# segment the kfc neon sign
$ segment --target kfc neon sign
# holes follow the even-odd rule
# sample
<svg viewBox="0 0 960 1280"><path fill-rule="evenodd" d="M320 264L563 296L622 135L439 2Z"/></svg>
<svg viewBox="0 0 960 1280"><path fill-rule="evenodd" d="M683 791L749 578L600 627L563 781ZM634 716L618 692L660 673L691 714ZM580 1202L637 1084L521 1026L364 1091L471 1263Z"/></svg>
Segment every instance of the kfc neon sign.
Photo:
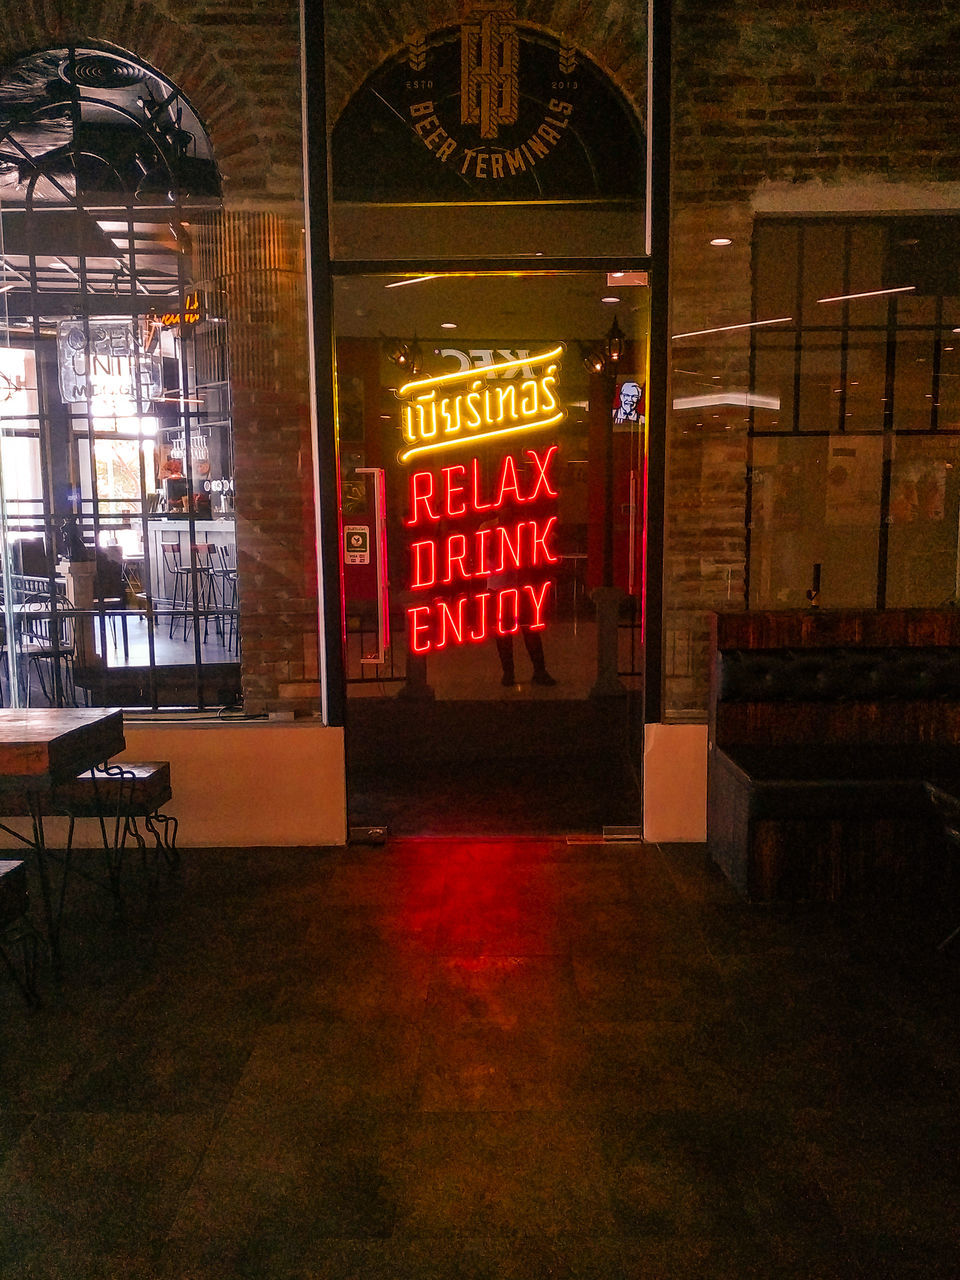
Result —
<svg viewBox="0 0 960 1280"><path fill-rule="evenodd" d="M403 384L396 393L401 403L401 432L404 444L399 456L400 462L466 443L509 436L557 425L566 417L556 391L563 346L559 345L546 352L491 364L479 375L477 369L461 370ZM529 375L519 382L511 380L519 371Z"/></svg>

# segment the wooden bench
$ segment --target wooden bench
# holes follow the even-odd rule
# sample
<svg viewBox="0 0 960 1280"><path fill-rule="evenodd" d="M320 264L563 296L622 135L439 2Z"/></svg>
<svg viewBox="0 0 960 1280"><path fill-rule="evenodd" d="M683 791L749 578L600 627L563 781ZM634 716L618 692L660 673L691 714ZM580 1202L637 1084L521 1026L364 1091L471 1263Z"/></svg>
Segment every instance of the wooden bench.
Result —
<svg viewBox="0 0 960 1280"><path fill-rule="evenodd" d="M66 843L62 853L47 852L63 867L62 882L56 904L45 885L50 931L55 948L68 878L74 869L74 837L77 820L95 819L100 825L102 851L106 854L108 882L105 886L112 895L117 913L122 907L120 873L123 856L132 839L144 856L149 847L139 825L141 820L152 838L157 852L172 871L180 864L176 844L177 818L161 813L161 807L172 799L169 762L123 762L105 764L37 796L39 817L67 817L69 821ZM33 811L26 794L12 789L0 793L0 819L33 817ZM79 871L89 878L99 883L94 875Z"/></svg>
<svg viewBox="0 0 960 1280"><path fill-rule="evenodd" d="M939 778L960 778L960 611L947 609L756 612L716 615L713 621L708 770L708 845L711 856L741 893L755 901L831 900L919 891L940 873L944 850L924 782Z"/></svg>
<svg viewBox="0 0 960 1280"><path fill-rule="evenodd" d="M169 762L130 762L122 761L80 775L39 798L41 816L64 816L70 819L68 847L72 847L74 825L77 819L89 818L100 821L105 842L111 837L105 826L109 821L119 825L114 830L112 843L122 849L131 836L142 849L147 846L137 824L141 819L170 866L176 865L178 858L176 847L177 819L161 813L161 807L172 799L172 792ZM0 818L27 817L32 813L26 795L11 791L0 795Z"/></svg>
<svg viewBox="0 0 960 1280"><path fill-rule="evenodd" d="M122 849L128 837L133 837L140 849L147 846L136 822L141 819L171 868L179 863L176 845L177 819L160 811L172 798L169 762L124 762L108 765L105 769L83 774L55 790L50 801L52 808L70 817L72 834L73 823L80 818L93 818L105 823L109 820L123 824L114 842Z"/></svg>

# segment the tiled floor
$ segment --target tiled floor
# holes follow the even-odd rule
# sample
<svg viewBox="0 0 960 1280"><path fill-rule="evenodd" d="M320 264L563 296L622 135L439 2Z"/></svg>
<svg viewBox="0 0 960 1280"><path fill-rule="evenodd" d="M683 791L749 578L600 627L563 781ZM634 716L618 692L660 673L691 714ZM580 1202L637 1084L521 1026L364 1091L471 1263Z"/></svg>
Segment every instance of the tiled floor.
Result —
<svg viewBox="0 0 960 1280"><path fill-rule="evenodd" d="M92 889L75 898L65 936L66 974L59 988L45 975L45 1007L30 1014L8 981L0 980L0 1275L5 1280L226 1280L230 1277L350 1280L681 1280L699 1278L957 1277L960 1212L957 1005L960 948L935 952L944 918L914 926L905 913L757 909L740 904L707 866L703 848L529 840L408 840L370 849L186 853L180 879L153 887L145 872L132 873L126 922L117 925Z"/></svg>

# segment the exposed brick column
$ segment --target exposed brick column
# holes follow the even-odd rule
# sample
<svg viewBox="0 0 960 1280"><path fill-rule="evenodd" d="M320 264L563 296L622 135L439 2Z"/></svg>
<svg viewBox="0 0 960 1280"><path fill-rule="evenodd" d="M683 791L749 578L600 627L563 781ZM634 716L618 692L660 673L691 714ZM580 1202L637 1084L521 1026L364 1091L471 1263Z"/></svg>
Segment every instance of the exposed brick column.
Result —
<svg viewBox="0 0 960 1280"><path fill-rule="evenodd" d="M746 544L744 508L747 456L747 409L732 403L693 410L671 410L668 414L667 481L664 594L665 702L671 715L698 715L707 704L709 671L709 612L743 609ZM681 267L673 274L672 333L683 334L750 319L752 211L748 204L689 201L675 211L672 228L672 257ZM671 400L720 389L750 390L750 337L747 329L672 341ZM734 240L725 248L711 247L710 238L721 232Z"/></svg>
<svg viewBox="0 0 960 1280"><path fill-rule="evenodd" d="M272 710L316 711L318 704L318 603L312 445L309 402L303 220L288 212L225 210L202 231L216 260L215 286L226 312L235 451L235 490L244 707L250 715Z"/></svg>

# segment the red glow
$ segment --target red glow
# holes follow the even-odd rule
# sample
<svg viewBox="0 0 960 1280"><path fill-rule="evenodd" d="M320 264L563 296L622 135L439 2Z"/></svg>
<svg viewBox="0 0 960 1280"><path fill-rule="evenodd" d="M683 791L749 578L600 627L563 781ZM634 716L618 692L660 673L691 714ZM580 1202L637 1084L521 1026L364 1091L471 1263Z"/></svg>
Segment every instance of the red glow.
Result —
<svg viewBox="0 0 960 1280"><path fill-rule="evenodd" d="M559 495L550 482L549 472L558 447L554 445L540 453L530 448L523 451L535 471L532 476L518 474L516 461L512 455L505 455L493 488L493 497L484 494L479 459L475 457L468 466L460 464L442 468L438 479L431 471L413 471L409 478L409 516L405 523L411 527L423 522L439 523L442 515L437 501L442 498L442 514L450 519L501 509L508 502L525 505L544 497L555 498Z"/></svg>
<svg viewBox="0 0 960 1280"><path fill-rule="evenodd" d="M453 635L455 644L462 644L464 640L464 612L468 597L462 596L455 601L456 612L443 600L438 601L439 625L439 634L434 646L438 649L444 649L448 643L448 629Z"/></svg>
<svg viewBox="0 0 960 1280"><path fill-rule="evenodd" d="M466 563L467 559L467 539L464 534L450 534L445 543L446 572L443 580L445 584L450 584L454 579L454 564L458 569L458 577L463 580L468 580L472 575Z"/></svg>
<svg viewBox="0 0 960 1280"><path fill-rule="evenodd" d="M439 571L441 581L445 586L457 581L466 581L558 563L560 558L550 547L557 521L556 515L544 520L519 521L515 524L477 529L469 533L453 532L444 538L420 539L409 544L411 559L410 587L414 590L436 586Z"/></svg>
<svg viewBox="0 0 960 1280"><path fill-rule="evenodd" d="M512 540L510 530L503 526L499 526L500 572L508 568L508 555L511 566L518 569L521 565L521 531L524 524L518 524L513 531Z"/></svg>
<svg viewBox="0 0 960 1280"><path fill-rule="evenodd" d="M526 584L494 592L486 591L461 594L451 600L439 598L429 603L410 607L407 611L410 651L418 654L444 649L451 645L482 642L491 634L507 636L516 634L522 625L532 630L543 630L546 626L546 607L554 581L546 580L536 585Z"/></svg>
<svg viewBox="0 0 960 1280"><path fill-rule="evenodd" d="M491 592L483 592L475 597L476 611L476 617L475 624L470 633L469 639L474 642L480 642L487 638L488 630L488 613Z"/></svg>
<svg viewBox="0 0 960 1280"><path fill-rule="evenodd" d="M547 471L557 451L557 446L553 445L546 451L542 457L534 450L528 449L524 451L537 470L536 486L528 501L537 500L542 488L546 496L554 498L559 496L557 491L550 484Z"/></svg>
<svg viewBox="0 0 960 1280"><path fill-rule="evenodd" d="M412 563L411 588L416 589L434 586L436 579L436 542L431 539L414 542L410 544Z"/></svg>
<svg viewBox="0 0 960 1280"><path fill-rule="evenodd" d="M534 611L534 621L528 624L531 630L540 630L545 628L546 624L543 614L546 601L552 583L548 580L541 584L539 594L532 585L526 585L524 589L528 596Z"/></svg>
<svg viewBox="0 0 960 1280"><path fill-rule="evenodd" d="M523 450L531 466L519 466L513 454L502 457L492 488L484 490L480 459L440 468L439 473L416 471L409 478L410 513L407 527L430 525L429 535L410 542L410 590L439 592L434 598L408 608L409 648L416 654L485 640L491 633L509 637L523 628L543 630L552 581L540 578L543 570L561 560L553 546L558 517L541 511L544 501L558 496L549 474L559 448L555 444L542 450ZM538 501L542 505L535 519L517 519L523 507ZM535 571L535 582L522 581L528 571ZM491 511L501 512L498 519L483 519Z"/></svg>
<svg viewBox="0 0 960 1280"><path fill-rule="evenodd" d="M518 503L524 501L519 491L519 479L517 474L515 461L512 455L506 455L502 465L499 480L499 491L494 505L497 509L502 506L508 495L512 495L514 500Z"/></svg>
<svg viewBox="0 0 960 1280"><path fill-rule="evenodd" d="M497 606L497 633L504 636L515 634L519 629L519 591L515 589L508 589L498 593Z"/></svg>
<svg viewBox="0 0 960 1280"><path fill-rule="evenodd" d="M539 563L541 554L544 562L549 563L557 563L561 557L552 553L547 545L547 539L552 534L557 521L557 516L551 516L543 526L542 532L538 532L540 525L535 521L530 522L531 530L530 565L534 567Z"/></svg>
<svg viewBox="0 0 960 1280"><path fill-rule="evenodd" d="M410 515L406 522L410 526L416 525L419 521L421 504L428 519L435 522L439 520L439 516L433 509L431 503L434 496L434 478L432 473L428 471L419 471L410 474Z"/></svg>
<svg viewBox="0 0 960 1280"><path fill-rule="evenodd" d="M479 473L480 462L479 458L475 457L471 460L472 490L475 510L479 512L491 510L493 506L492 502L483 503L480 498L481 487L480 472Z"/></svg>
<svg viewBox="0 0 960 1280"><path fill-rule="evenodd" d="M462 480L466 475L466 466L458 465L443 468L442 473L444 478L445 508L448 517L457 517L465 514L467 510L467 504L462 499L462 495L466 492L465 485L456 483L457 476ZM474 488L476 493L476 484Z"/></svg>
<svg viewBox="0 0 960 1280"><path fill-rule="evenodd" d="M429 636L431 606L416 606L408 609L409 639L409 646L412 653L427 653L432 646Z"/></svg>
<svg viewBox="0 0 960 1280"><path fill-rule="evenodd" d="M479 529L476 534L477 568L478 576L486 577L495 572L494 567L489 558L490 545L495 529L487 527Z"/></svg>

